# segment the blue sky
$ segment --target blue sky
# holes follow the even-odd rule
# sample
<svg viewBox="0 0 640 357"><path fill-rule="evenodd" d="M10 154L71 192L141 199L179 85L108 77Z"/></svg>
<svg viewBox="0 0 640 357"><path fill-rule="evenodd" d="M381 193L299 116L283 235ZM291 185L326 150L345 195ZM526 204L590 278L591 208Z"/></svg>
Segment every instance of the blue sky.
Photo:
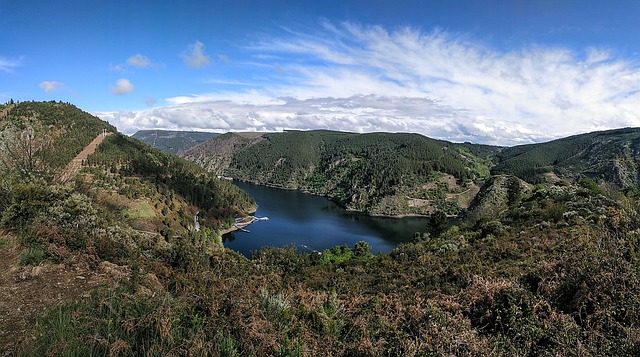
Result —
<svg viewBox="0 0 640 357"><path fill-rule="evenodd" d="M640 125L640 1L160 1L16 1L0 0L0 100L66 100L110 122L126 133L149 129L228 131L302 129L331 129L361 132L380 131L416 132L440 139L506 145L535 142L587 131Z"/></svg>

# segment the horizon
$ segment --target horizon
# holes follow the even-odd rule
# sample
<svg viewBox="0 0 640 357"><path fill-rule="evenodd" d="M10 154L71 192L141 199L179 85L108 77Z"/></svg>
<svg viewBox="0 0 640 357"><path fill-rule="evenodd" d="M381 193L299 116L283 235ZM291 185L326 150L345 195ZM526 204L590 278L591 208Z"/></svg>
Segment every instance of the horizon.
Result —
<svg viewBox="0 0 640 357"><path fill-rule="evenodd" d="M441 140L503 146L544 142L581 133L640 126L640 60L639 28L640 3L621 1L603 3L594 1L540 2L509 1L501 2L458 1L443 3L434 1L390 3L386 1L321 2L272 1L255 3L251 1L161 4L149 1L89 4L79 0L54 3L6 2L0 9L3 21L0 25L6 43L0 51L0 101L59 100L72 103L117 127L128 136L139 130L162 130L219 132L306 130L320 129L353 132L411 132Z"/></svg>

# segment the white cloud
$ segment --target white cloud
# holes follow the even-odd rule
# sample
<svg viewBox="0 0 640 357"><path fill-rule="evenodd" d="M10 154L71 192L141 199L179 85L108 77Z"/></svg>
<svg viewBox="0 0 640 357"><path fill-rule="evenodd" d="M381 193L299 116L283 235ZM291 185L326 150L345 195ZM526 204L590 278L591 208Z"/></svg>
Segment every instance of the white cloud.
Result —
<svg viewBox="0 0 640 357"><path fill-rule="evenodd" d="M253 68L264 70L260 90L181 96L167 99L170 107L119 115L121 126L130 128L147 125L218 130L277 130L285 128L309 129L320 128L355 131L410 131L441 139L507 145L534 142L587 131L628 126L640 126L640 67L638 63L618 58L608 49L577 49L531 46L504 51L487 47L467 36L439 31L427 32L406 28L390 31L378 26L361 26L348 24L325 24L321 30L291 32L285 37L264 41L248 48L260 62ZM197 41L183 57L192 68L209 63ZM274 58L287 72L274 74Z"/></svg>
<svg viewBox="0 0 640 357"><path fill-rule="evenodd" d="M115 85L110 88L112 93L118 95L123 95L127 93L132 92L135 88L133 84L127 79L123 78L122 78L117 81Z"/></svg>
<svg viewBox="0 0 640 357"><path fill-rule="evenodd" d="M145 68L150 66L152 64L150 60L145 56L141 54L137 54L130 57L126 61L128 65L135 67Z"/></svg>
<svg viewBox="0 0 640 357"><path fill-rule="evenodd" d="M119 72L121 73L126 71L126 66L122 65L116 65L110 64L109 66L109 70L115 72Z"/></svg>
<svg viewBox="0 0 640 357"><path fill-rule="evenodd" d="M39 84L39 87L48 93L53 91L64 86L62 83L55 81L44 81Z"/></svg>
<svg viewBox="0 0 640 357"><path fill-rule="evenodd" d="M0 57L0 71L11 73L13 72L15 68L19 67L21 64L21 59L10 59L2 57Z"/></svg>
<svg viewBox="0 0 640 357"><path fill-rule="evenodd" d="M197 41L193 44L189 44L187 51L181 54L181 56L188 67L195 68L200 68L206 66L211 62L210 57L204 54L204 45L201 41Z"/></svg>
<svg viewBox="0 0 640 357"><path fill-rule="evenodd" d="M131 56L126 60L124 64L119 64L115 65L111 64L109 66L109 70L115 72L122 73L129 72L130 69L135 68L153 68L157 69L162 67L162 65L151 61L148 57L141 54L136 54Z"/></svg>

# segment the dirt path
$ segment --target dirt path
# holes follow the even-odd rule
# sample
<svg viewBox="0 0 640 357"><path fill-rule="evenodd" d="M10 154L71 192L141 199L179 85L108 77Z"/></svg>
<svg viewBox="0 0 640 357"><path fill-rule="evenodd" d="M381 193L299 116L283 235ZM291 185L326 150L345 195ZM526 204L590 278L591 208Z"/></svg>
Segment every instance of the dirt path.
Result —
<svg viewBox="0 0 640 357"><path fill-rule="evenodd" d="M23 250L16 238L5 232L0 231L0 356L14 356L22 344L34 338L36 320L46 306L58 305L66 301L82 299L93 288L112 283L115 277L110 273L115 270L106 263L101 265L99 269L92 270L78 266L70 267L63 264L45 264L33 267L29 266L23 267L19 265L20 256ZM63 183L74 177L80 170L83 162L105 138L101 133L71 161L60 176L55 179L53 183Z"/></svg>
<svg viewBox="0 0 640 357"><path fill-rule="evenodd" d="M82 166L82 162L86 160L88 156L95 152L97 146L103 141L105 137L103 134L100 134L88 145L71 161L60 175L54 179L53 183L58 184L66 183L67 182L78 174ZM108 136L113 134L109 132L105 135Z"/></svg>

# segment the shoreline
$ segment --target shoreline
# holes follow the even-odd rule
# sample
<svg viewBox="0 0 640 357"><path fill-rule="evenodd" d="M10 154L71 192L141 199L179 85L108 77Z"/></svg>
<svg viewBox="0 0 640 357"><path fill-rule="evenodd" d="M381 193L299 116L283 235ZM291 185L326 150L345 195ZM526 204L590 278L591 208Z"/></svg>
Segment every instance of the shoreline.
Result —
<svg viewBox="0 0 640 357"><path fill-rule="evenodd" d="M221 237L226 234L237 231L241 231L247 227L248 226L256 222L262 220L252 215L245 216L241 221L235 223L230 227L225 229L221 229L220 232L220 237Z"/></svg>
<svg viewBox="0 0 640 357"><path fill-rule="evenodd" d="M307 189L303 189L279 186L270 184L262 184L252 181L233 178L233 180L254 185L290 191L297 191L302 193L325 198L336 204L346 212L361 214L365 216L379 218L389 218L393 219L412 218L430 218L430 215L415 213L409 213L396 215L382 214L376 214L360 210L346 208L333 199L330 195L314 192ZM447 218L457 218L459 215L448 215ZM234 231L239 229L233 229L223 234Z"/></svg>

